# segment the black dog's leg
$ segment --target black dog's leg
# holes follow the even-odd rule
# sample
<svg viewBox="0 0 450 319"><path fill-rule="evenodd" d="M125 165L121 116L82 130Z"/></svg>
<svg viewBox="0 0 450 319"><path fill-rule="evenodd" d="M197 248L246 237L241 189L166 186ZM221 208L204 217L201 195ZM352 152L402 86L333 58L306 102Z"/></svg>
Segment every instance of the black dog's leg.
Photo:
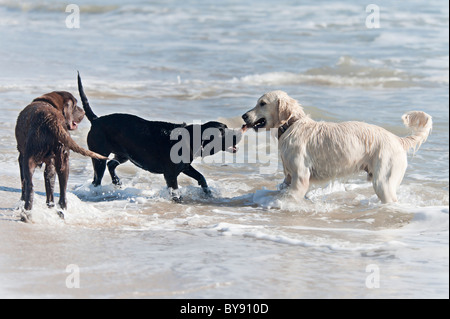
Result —
<svg viewBox="0 0 450 319"><path fill-rule="evenodd" d="M54 159L52 159L48 164L47 162L44 173L45 184L46 196L47 198L46 203L49 208L54 207L54 189L56 172L54 163Z"/></svg>
<svg viewBox="0 0 450 319"><path fill-rule="evenodd" d="M115 155L114 159L110 161L107 163L108 169L112 179L113 184L116 185L121 185L120 179L119 178L116 174L115 170L118 165L125 163L128 159L125 157L119 155Z"/></svg>
<svg viewBox="0 0 450 319"><path fill-rule="evenodd" d="M177 203L180 203L182 200L182 198L180 194L179 193L177 179L177 175L168 174L164 174L164 177L166 181L167 186L169 189L170 195L172 196L172 200Z"/></svg>
<svg viewBox="0 0 450 319"><path fill-rule="evenodd" d="M106 141L107 140L103 133L99 133L94 130L94 127L92 127L90 132L88 133L87 142L89 149L90 150L97 153L107 157L111 153L110 148ZM92 184L96 187L100 185L106 168L106 160L102 160L92 159L93 166L94 172L94 178Z"/></svg>
<svg viewBox="0 0 450 319"><path fill-rule="evenodd" d="M206 180L203 175L190 165L189 164L188 168L183 171L184 174L198 181L199 186L201 186L204 192L207 196L211 196L211 192L207 184Z"/></svg>
<svg viewBox="0 0 450 319"><path fill-rule="evenodd" d="M92 161L94 169L94 179L92 183L96 187L100 185L106 168L106 160L102 160L92 159Z"/></svg>

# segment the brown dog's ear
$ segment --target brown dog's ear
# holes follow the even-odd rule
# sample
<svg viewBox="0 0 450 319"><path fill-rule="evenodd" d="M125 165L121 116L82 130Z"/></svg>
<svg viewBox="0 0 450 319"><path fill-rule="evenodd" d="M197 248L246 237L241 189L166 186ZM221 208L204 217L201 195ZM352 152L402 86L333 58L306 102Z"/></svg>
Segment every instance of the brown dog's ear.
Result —
<svg viewBox="0 0 450 319"><path fill-rule="evenodd" d="M50 104L61 112L63 112L65 99L62 95L57 92L52 92L43 95L40 97L33 100L33 102L37 102L39 101L46 102Z"/></svg>

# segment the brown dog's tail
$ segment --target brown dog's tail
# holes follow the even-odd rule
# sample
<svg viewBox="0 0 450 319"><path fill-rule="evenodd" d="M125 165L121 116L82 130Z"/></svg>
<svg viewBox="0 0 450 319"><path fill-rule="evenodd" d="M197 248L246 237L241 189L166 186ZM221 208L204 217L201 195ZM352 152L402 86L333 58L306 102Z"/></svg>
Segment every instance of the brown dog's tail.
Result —
<svg viewBox="0 0 450 319"><path fill-rule="evenodd" d="M78 73L78 88L79 92L82 102L83 108L85 112L86 116L91 123L92 123L92 121L98 118L94 113L91 108L89 104L88 100L84 92L83 86L81 80L81 78L79 72Z"/></svg>
<svg viewBox="0 0 450 319"><path fill-rule="evenodd" d="M108 160L108 158L106 157L91 151L83 148L76 143L69 134L64 128L58 125L57 128L57 132L55 132L58 137L59 142L63 144L73 151L80 154L84 156L90 157L94 159L103 160Z"/></svg>
<svg viewBox="0 0 450 319"><path fill-rule="evenodd" d="M416 151L420 148L421 144L425 142L431 132L432 128L432 117L426 113L421 111L412 111L405 114L401 117L405 126L413 130L413 134L407 137L401 138L402 143L405 150L408 150L412 148Z"/></svg>

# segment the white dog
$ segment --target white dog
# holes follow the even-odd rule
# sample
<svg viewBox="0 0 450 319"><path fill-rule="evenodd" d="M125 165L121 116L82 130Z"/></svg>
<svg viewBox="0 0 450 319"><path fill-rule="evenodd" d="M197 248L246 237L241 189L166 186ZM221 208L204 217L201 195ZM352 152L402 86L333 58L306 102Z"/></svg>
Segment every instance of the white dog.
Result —
<svg viewBox="0 0 450 319"><path fill-rule="evenodd" d="M345 122L341 123L317 122L311 119L304 111L298 102L281 91L273 91L262 96L258 101L256 106L242 116L247 128L262 129L278 128L279 149L284 169L285 179L282 186L289 187L289 191L294 198L304 198L312 181L324 181L345 176L360 171L367 171L368 179L372 181L375 192L383 203L396 202L397 198L396 192L404 176L407 166L407 151L412 148L416 151L429 135L432 128L432 119L430 115L420 111L414 111L406 113L402 117L404 124L413 130L413 135L403 138L395 135L380 127L362 122Z"/></svg>

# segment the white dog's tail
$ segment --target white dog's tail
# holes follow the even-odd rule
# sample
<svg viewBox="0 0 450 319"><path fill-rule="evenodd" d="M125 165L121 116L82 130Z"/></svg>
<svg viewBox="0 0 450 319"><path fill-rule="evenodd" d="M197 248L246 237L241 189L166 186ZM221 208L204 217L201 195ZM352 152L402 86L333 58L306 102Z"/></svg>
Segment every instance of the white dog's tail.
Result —
<svg viewBox="0 0 450 319"><path fill-rule="evenodd" d="M421 111L413 111L403 114L402 118L404 125L413 130L413 134L409 136L402 138L401 139L403 146L406 151L412 148L416 151L420 148L421 144L425 142L431 132L432 128L432 117L426 113Z"/></svg>

